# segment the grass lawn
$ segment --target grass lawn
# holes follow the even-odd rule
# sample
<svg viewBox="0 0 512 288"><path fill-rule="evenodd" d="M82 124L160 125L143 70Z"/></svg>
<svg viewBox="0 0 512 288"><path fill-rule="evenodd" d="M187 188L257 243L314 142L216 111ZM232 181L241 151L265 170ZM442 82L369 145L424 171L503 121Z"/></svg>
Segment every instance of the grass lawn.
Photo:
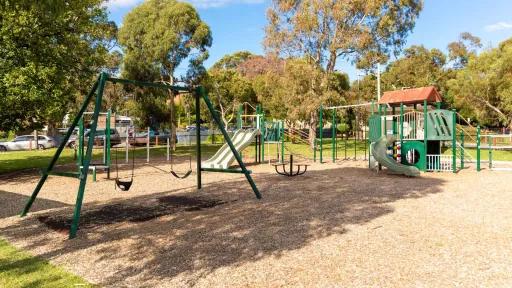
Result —
<svg viewBox="0 0 512 288"><path fill-rule="evenodd" d="M13 151L0 153L0 174L34 168L39 169L46 168L56 151L56 147L52 149L25 151ZM73 149L65 148L61 155L57 165L70 164L75 162ZM178 157L184 157L190 155L195 155L195 146L178 146L174 154ZM166 148L162 146L150 148L150 159L166 159ZM221 144L203 144L202 149L202 154L206 157L215 153ZM111 159L113 165L115 162L115 153L117 153L119 163L124 163L125 156L125 152L124 148L112 148L112 155ZM145 147L138 147L134 150L136 161L145 161L147 152ZM102 149L93 149L93 160L98 161L102 160ZM129 156L131 160L133 150L129 150Z"/></svg>
<svg viewBox="0 0 512 288"><path fill-rule="evenodd" d="M51 264L46 261L30 255L13 247L4 240L0 239L0 287L7 287L11 288L24 287L49 287L56 288L61 287L65 288L72 287L95 287L81 278Z"/></svg>

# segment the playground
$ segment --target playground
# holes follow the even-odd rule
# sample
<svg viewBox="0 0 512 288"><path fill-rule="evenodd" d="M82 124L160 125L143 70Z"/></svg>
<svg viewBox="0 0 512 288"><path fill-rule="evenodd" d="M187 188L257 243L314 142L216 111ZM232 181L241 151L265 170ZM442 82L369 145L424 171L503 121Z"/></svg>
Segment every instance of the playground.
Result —
<svg viewBox="0 0 512 288"><path fill-rule="evenodd" d="M31 169L1 174L0 234L10 243L81 277L89 283L110 287L241 286L411 286L420 284L430 286L469 286L476 282L490 286L506 285L512 272L510 234L510 204L503 181L509 172L507 168L496 169L496 165L506 162L508 137L482 134L479 127L473 127L477 135L465 132L457 122L456 111L442 110L440 94L432 87L386 92L378 103L319 107L319 130L312 149L303 130L283 120L267 119L261 106L240 105L235 130L228 132L212 105L205 89L143 82L111 77L103 72L75 117L59 147L46 156L47 167L38 171ZM120 130L110 112L100 112L103 89L107 82L154 87L184 92L195 100L196 112L203 102L219 131L206 135L200 127L202 113L195 114L195 130L181 134L181 140L174 150L169 138L152 137L150 128L141 141L133 126L125 127L119 144L111 144L111 132ZM370 108L355 113L351 133L339 131L339 109ZM77 127L76 150L63 150Z"/></svg>
<svg viewBox="0 0 512 288"><path fill-rule="evenodd" d="M86 190L80 229L75 239L68 240L69 223L78 183L71 178L51 177L43 188L30 216L22 218L17 216L38 180L37 173L23 174L9 180L2 178L0 188L2 192L0 230L3 237L16 246L59 265L92 283L107 287L242 286L262 287L277 286L327 286L340 285L346 287L377 286L470 286L475 282L485 286L507 286L511 272L511 201L502 184L507 172L467 169L457 173L428 173L417 179L368 170L366 161L347 161L338 163L314 164L306 174L292 178L276 175L271 165L250 166L264 198L256 200L242 174L204 174L204 188L196 191L194 177L176 180L147 166L136 167L133 187L127 192L115 191L112 182L99 175L97 182L90 182ZM176 169L187 169L189 163L180 163Z"/></svg>

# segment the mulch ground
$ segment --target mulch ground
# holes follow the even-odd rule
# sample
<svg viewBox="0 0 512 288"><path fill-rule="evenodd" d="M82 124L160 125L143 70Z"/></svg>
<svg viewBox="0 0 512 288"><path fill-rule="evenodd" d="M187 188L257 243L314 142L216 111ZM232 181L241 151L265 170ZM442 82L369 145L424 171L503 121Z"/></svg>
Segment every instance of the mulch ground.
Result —
<svg viewBox="0 0 512 288"><path fill-rule="evenodd" d="M271 165L251 165L255 181L264 197L258 201L243 176L234 174L204 173L203 189L195 190L195 174L183 180L178 180L154 167L139 165L135 172L134 184L129 192L115 191L113 182L98 175L98 182L88 182L78 236L72 240L66 239L78 187L78 180L51 176L41 192L29 216L22 218L17 216L38 181L37 173L31 172L0 178L0 236L17 246L42 257L101 286L112 287L420 287L511 287L512 283L512 198L508 184L512 172L484 171L478 173L471 168L457 173L427 173L418 178L409 178L366 170L366 162L347 161L336 164L315 164L304 176L288 177L276 175ZM128 170L120 170L121 175L130 175ZM162 170L170 169L164 165L159 165Z"/></svg>

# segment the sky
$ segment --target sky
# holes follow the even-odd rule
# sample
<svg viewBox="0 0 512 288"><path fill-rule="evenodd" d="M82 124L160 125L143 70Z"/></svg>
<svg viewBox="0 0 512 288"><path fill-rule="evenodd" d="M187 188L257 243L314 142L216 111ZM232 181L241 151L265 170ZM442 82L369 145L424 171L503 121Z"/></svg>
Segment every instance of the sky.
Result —
<svg viewBox="0 0 512 288"><path fill-rule="evenodd" d="M436 48L446 51L447 44L458 39L460 32L469 32L481 38L484 47L494 47L502 41L512 36L512 0L425 0L424 8L420 14L412 33L408 36L406 46L417 45L423 45L428 48ZM205 67L209 67L223 56L241 50L246 50L256 54L263 54L262 42L264 37L264 28L267 22L266 17L266 10L270 4L270 0L186 0L196 7L201 17L211 28L213 39L213 46L209 49L210 57L205 63ZM124 15L143 1L141 0L111 0L107 5L110 19L121 25ZM341 61L337 68L349 74L351 80L355 80L361 72L357 71L348 61ZM178 69L186 70L185 66Z"/></svg>

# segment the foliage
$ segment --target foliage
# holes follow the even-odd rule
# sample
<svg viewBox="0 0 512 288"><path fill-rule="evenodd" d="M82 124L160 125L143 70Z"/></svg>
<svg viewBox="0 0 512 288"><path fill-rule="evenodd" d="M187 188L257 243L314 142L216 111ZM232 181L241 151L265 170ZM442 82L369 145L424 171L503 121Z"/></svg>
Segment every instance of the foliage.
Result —
<svg viewBox="0 0 512 288"><path fill-rule="evenodd" d="M497 126L502 125L511 127L512 111L512 38L503 42L496 48L483 52L477 56L473 55L469 57L469 61L465 68L458 71L455 79L450 80L448 84L451 92L454 96L456 106L471 112L479 123L483 125Z"/></svg>
<svg viewBox="0 0 512 288"><path fill-rule="evenodd" d="M439 50L435 48L430 50L422 46L414 46L405 49L403 57L389 64L386 70L381 76L382 86L384 90L396 90L404 88L411 88L429 86L435 86L442 93L446 92L445 86L446 78L446 74L444 69L446 62L446 56Z"/></svg>
<svg viewBox="0 0 512 288"><path fill-rule="evenodd" d="M221 69L236 69L240 64L244 62L248 59L253 55L251 52L247 51L239 51L232 54L225 55L212 66L212 69L218 70Z"/></svg>
<svg viewBox="0 0 512 288"><path fill-rule="evenodd" d="M0 130L15 130L40 128L47 124L54 125L62 119L75 102L79 94L85 93L91 86L93 77L106 62L109 46L114 38L116 30L115 23L107 21L107 14L101 0L85 0L83 1L8 1L0 5L0 91L2 97L0 104Z"/></svg>
<svg viewBox="0 0 512 288"><path fill-rule="evenodd" d="M73 287L77 286L82 287L95 287L77 276L70 274L63 269L50 264L48 261L33 257L27 253L19 250L10 245L5 241L0 238L0 287L40 287L44 286L49 287Z"/></svg>
<svg viewBox="0 0 512 288"><path fill-rule="evenodd" d="M382 62L392 52L397 52L404 45L406 36L413 28L417 17L422 8L422 0L358 0L353 1L315 0L302 0L284 1L274 0L271 7L267 13L269 23L266 29L265 45L271 52L292 56L307 56L318 65L324 63L326 72L333 72L338 58L350 58L357 62L362 67L368 68L376 63L376 61Z"/></svg>
<svg viewBox="0 0 512 288"><path fill-rule="evenodd" d="M125 56L126 73L133 79L142 80L149 80L136 77L142 71L146 73L158 73L160 80L173 83L175 70L187 58L189 62L189 74L193 74L202 68L202 62L208 58L207 48L211 46L212 40L210 28L200 18L196 10L190 4L173 0L148 0L135 8L126 15L119 33L119 41L123 48ZM142 69L137 69L140 65Z"/></svg>
<svg viewBox="0 0 512 288"><path fill-rule="evenodd" d="M459 35L459 40L448 44L449 58L453 63L453 67L456 69L460 69L466 66L470 57L477 55L477 49L482 47L481 40L477 37L473 35L468 32L464 32Z"/></svg>
<svg viewBox="0 0 512 288"><path fill-rule="evenodd" d="M211 69L208 74L204 83L209 93L209 96L213 103L216 110L219 111L225 126L236 116L237 109L239 105L245 102L248 102L252 104L256 103L256 96L254 91L250 82L233 69Z"/></svg>

